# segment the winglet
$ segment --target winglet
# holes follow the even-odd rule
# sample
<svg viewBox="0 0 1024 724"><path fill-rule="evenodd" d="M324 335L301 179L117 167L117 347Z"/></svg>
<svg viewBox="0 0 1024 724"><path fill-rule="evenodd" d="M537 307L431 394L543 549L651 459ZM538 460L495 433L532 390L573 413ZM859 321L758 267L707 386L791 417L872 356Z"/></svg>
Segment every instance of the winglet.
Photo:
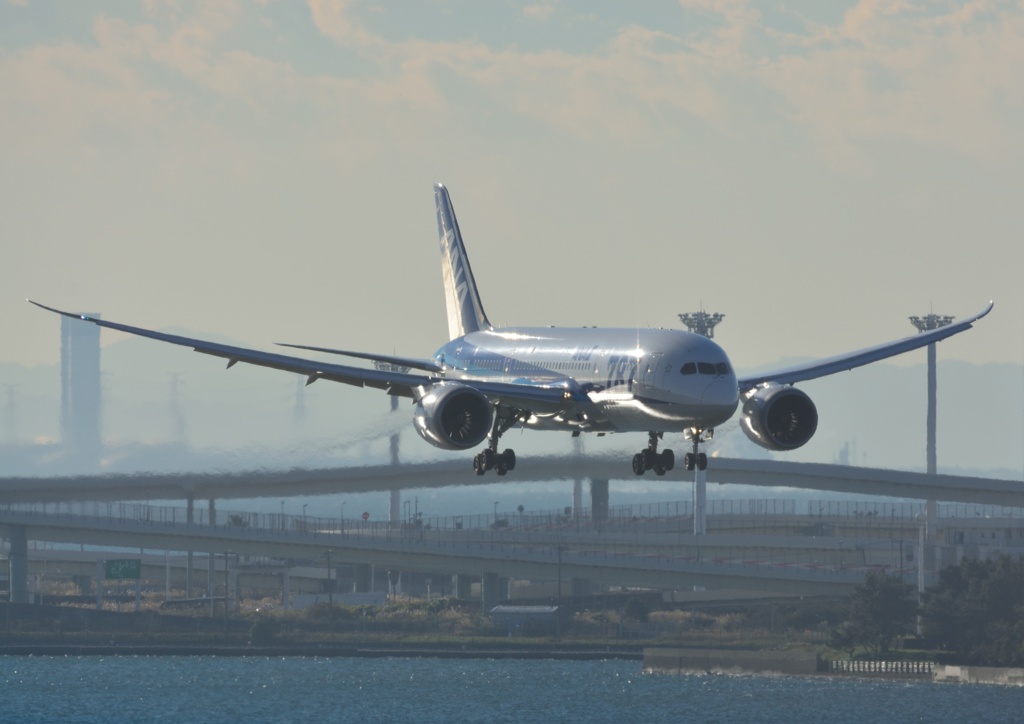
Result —
<svg viewBox="0 0 1024 724"><path fill-rule="evenodd" d="M85 321L94 321L94 319L88 315L78 314L64 311L56 309L34 301L30 299L25 299L30 303L45 310L64 316L75 319L79 319Z"/></svg>
<svg viewBox="0 0 1024 724"><path fill-rule="evenodd" d="M434 187L446 301L450 339L461 337L468 333L492 328L483 308L455 214L448 192L443 184L437 182Z"/></svg>

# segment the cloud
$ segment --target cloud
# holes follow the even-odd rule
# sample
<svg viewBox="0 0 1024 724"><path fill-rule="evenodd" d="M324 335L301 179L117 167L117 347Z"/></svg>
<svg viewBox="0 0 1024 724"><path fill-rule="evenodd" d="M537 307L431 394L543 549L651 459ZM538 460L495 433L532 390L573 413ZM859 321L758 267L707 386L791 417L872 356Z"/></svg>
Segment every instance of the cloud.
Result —
<svg viewBox="0 0 1024 724"><path fill-rule="evenodd" d="M547 20L556 12L557 2L544 2L540 3L535 3L525 6L522 11L523 16L528 19L542 22Z"/></svg>

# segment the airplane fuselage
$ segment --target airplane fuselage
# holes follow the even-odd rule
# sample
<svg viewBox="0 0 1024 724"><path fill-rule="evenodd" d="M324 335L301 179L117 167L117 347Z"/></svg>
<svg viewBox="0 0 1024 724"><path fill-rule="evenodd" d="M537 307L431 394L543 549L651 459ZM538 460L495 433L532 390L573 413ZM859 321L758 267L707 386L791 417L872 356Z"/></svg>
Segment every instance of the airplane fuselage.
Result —
<svg viewBox="0 0 1024 724"><path fill-rule="evenodd" d="M524 424L532 428L611 432L628 432L658 430L678 432L692 428L704 429L722 424L732 416L738 404L738 389L735 374L724 350L710 339L681 330L532 327L515 327L473 332L446 343L433 358L444 366L446 380L485 380L517 384L564 386L569 393L564 404L537 408Z"/></svg>

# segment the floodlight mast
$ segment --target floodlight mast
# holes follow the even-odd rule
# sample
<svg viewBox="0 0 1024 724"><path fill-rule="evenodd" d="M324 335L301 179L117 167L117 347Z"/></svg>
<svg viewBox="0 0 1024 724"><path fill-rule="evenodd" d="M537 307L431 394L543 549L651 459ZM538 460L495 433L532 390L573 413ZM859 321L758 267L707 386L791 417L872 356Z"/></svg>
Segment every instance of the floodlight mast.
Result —
<svg viewBox="0 0 1024 724"><path fill-rule="evenodd" d="M706 475L705 466L695 465L694 470L693 509L694 513L693 522L693 535L702 535L706 533ZM694 313L679 313L678 317L691 333L695 333L713 339L715 326L724 320L725 315L721 313L708 313L702 309ZM699 432L693 436L693 454L696 459L698 448L698 444L704 440ZM707 437L710 438L710 430Z"/></svg>
<svg viewBox="0 0 1024 724"><path fill-rule="evenodd" d="M926 424L927 431L926 470L929 475L935 475L937 471L936 425L937 415L936 409L937 391L936 347L934 342L927 346L927 390L928 400ZM954 316L938 315L931 313L920 317L912 316L908 319L921 333L947 326L954 320ZM930 500L926 502L926 511L924 531L927 545L930 549L935 540L937 527L937 501ZM934 570L934 561L926 558L924 549L919 554L918 567L924 571Z"/></svg>
<svg viewBox="0 0 1024 724"><path fill-rule="evenodd" d="M927 440L927 473L933 475L937 472L936 436L936 393L937 389L936 374L936 350L935 343L927 345L928 385ZM930 313L922 317L914 316L909 317L909 321L922 333L949 325L955 318L951 316L938 315Z"/></svg>
<svg viewBox="0 0 1024 724"><path fill-rule="evenodd" d="M703 310L693 313L681 313L677 315L690 332L699 334L710 339L714 337L714 327L724 319L725 315L720 313L708 313Z"/></svg>

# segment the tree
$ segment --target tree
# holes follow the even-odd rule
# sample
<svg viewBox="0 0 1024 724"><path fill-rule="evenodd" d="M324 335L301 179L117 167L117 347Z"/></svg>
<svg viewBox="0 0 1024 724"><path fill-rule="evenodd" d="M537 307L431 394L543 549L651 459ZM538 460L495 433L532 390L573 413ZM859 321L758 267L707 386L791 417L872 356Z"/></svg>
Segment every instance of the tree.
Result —
<svg viewBox="0 0 1024 724"><path fill-rule="evenodd" d="M1005 556L985 561L965 559L957 566L948 567L940 571L938 584L924 594L922 609L922 631L934 645L956 654L967 663L994 666L1024 666L1024 559Z"/></svg>
<svg viewBox="0 0 1024 724"><path fill-rule="evenodd" d="M861 645L876 653L888 652L896 638L911 632L917 611L917 605L914 586L905 583L897 576L889 576L882 572L870 572L862 584L858 585L851 596L848 618L833 632L832 647L853 650L854 646Z"/></svg>

